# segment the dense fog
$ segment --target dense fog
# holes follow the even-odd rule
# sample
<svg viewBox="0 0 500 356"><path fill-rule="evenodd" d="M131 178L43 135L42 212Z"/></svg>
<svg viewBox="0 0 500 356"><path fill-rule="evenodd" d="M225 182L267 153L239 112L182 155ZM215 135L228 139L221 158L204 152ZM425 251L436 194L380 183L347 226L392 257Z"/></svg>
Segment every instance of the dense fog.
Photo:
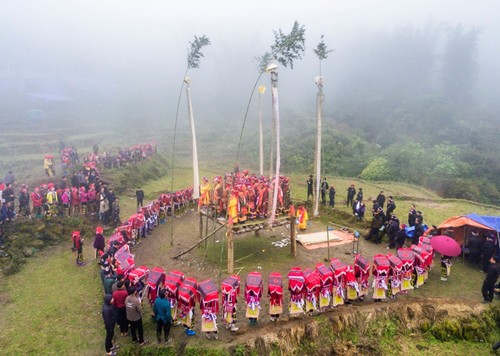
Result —
<svg viewBox="0 0 500 356"><path fill-rule="evenodd" d="M73 1L48 0L41 2L18 0L0 4L0 91L3 99L2 106L11 107L7 115L26 115L29 110L38 107L54 110L60 105L76 110L88 110L89 103L107 113L120 113L108 120L121 120L121 113L153 121L172 122L186 64L187 48L194 35L207 35L213 44L206 48L199 68L189 72L197 122L213 122L219 119L241 122L251 89L258 74L253 58L267 52L274 39L273 30L289 31L295 19L306 28L306 52L302 61L296 61L294 69L280 68L280 100L283 110L291 110L305 116L314 116L315 85L313 81L319 70L318 60L313 51L324 33L327 47L334 50L324 62L322 72L325 79L325 115L334 117L336 106L356 105L376 93L388 93L408 96L441 88L450 95L466 95L467 99L487 105L496 105L494 99L498 97L500 26L495 16L500 5L497 1L351 1L347 2L303 1L277 2L255 1L241 4L229 1L190 1L174 4L163 1ZM469 63L447 62L446 41L454 34L459 42L469 41L470 67L460 80L446 82L446 76L452 78ZM268 87L269 77L264 74L261 82ZM463 89L454 86L468 86L466 94Z"/></svg>

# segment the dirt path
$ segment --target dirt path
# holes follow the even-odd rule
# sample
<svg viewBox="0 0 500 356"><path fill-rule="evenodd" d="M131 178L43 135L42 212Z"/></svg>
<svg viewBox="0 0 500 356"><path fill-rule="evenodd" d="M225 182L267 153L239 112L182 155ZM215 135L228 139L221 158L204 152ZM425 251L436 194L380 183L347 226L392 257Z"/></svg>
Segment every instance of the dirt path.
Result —
<svg viewBox="0 0 500 356"><path fill-rule="evenodd" d="M326 249L308 250L299 245L297 258L293 259L289 257L290 250L289 246L281 248L273 246L271 242L281 240L289 235L286 227L277 227L273 231L265 230L257 236L252 233L235 235L235 260L244 259L235 265L242 279L242 290L238 305L238 325L241 329L236 333L227 332L219 319L220 340L229 345L245 344L256 337L256 331L260 335L290 328L305 321L314 320L314 316L304 316L297 318L288 317L287 309L289 296L285 290L284 304L285 313L278 323L271 323L268 317L267 276L272 271L279 271L283 276L283 282L286 290L288 282L286 278L289 268L295 265L305 268L314 267L317 262L324 261L327 255ZM221 259L221 249L225 243L223 229L208 241L206 250L204 244L176 260L172 258L192 246L199 241L199 216L194 211L188 210L173 221L174 245L170 246L172 220L168 220L166 225L159 226L135 249L136 265L145 265L149 267L159 266L168 271L174 269L182 271L186 276L193 277L200 281L211 277L216 284L220 284L220 278L226 278L226 249L222 250L222 263ZM409 303L419 302L440 305L450 305L456 303L457 299L428 299L432 295L436 295L431 288L425 291L421 288L418 292L402 295L393 300L381 303L374 303L370 299L347 306L341 306L325 313L329 315L340 315L384 309L399 310ZM252 270L257 270L262 273L264 282L264 295L261 302L261 318L257 326L250 325L245 318L242 304L245 276ZM221 342L209 341L201 337L189 338L178 328L174 328L173 333L177 345L185 346L222 347ZM352 243L331 248L331 257L337 257L347 263L352 263ZM362 242L361 249L364 255L370 259L376 253L387 253L386 246ZM198 305L195 316L195 330L199 331L200 325ZM479 300L473 301L459 301L474 308L478 304ZM319 222L313 222L310 230L324 228ZM213 230L214 225L210 223L209 232ZM433 279L438 279L437 274Z"/></svg>

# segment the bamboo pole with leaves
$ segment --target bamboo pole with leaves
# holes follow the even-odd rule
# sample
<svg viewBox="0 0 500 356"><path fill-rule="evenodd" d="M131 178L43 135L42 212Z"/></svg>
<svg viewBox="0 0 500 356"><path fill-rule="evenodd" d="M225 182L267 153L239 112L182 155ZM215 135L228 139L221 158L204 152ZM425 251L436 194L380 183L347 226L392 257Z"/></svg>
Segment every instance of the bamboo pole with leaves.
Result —
<svg viewBox="0 0 500 356"><path fill-rule="evenodd" d="M263 133L262 112L262 96L265 92L266 88L262 85L260 85L258 89L259 93L259 171L261 176L263 176L264 172L264 158L263 137Z"/></svg>
<svg viewBox="0 0 500 356"><path fill-rule="evenodd" d="M204 57L203 53L201 52L202 48L206 46L211 44L209 38L204 35L200 37L194 36L194 42L189 42L190 46L190 49L187 56L187 66L183 78L179 94L175 118L173 139L172 154L171 164L172 164L171 192L175 191L174 190L174 179L175 159L176 137L177 128L180 104L185 82L186 84L187 75L190 69L195 68L199 68L199 63L202 57ZM171 235L171 239L170 243L173 247L173 223L170 223L171 229L170 233ZM172 203L172 216L174 216L174 206ZM195 186L198 191L198 197L199 195L199 184Z"/></svg>
<svg viewBox="0 0 500 356"><path fill-rule="evenodd" d="M275 43L271 47L271 51L273 59L285 67L289 66L293 70L293 61L297 59L301 59L305 50L305 27L300 25L296 20L289 34L283 33L281 29L274 31ZM275 220L278 194L280 171L280 130L278 84L278 65L272 62L265 70L271 74L271 88L273 113L273 117L276 127L276 162L272 208L269 224L272 226Z"/></svg>
<svg viewBox="0 0 500 356"><path fill-rule="evenodd" d="M321 40L317 47L314 51L319 59L319 76L315 80L318 90L316 97L316 105L317 127L317 137L315 157L316 179L316 190L314 211L313 216L319 216L319 201L321 178L321 173L322 133L322 116L324 97L323 90L324 79L321 75L321 66L322 60L326 59L331 50L328 50L324 42L324 37L322 34Z"/></svg>
<svg viewBox="0 0 500 356"><path fill-rule="evenodd" d="M242 126L236 154L235 165L239 160L239 156L242 139L244 130L248 115L249 110L254 93L257 86L259 82L261 77L266 71L267 66L272 59L271 53L267 52L262 55L253 59L257 62L258 71L259 69L258 76L253 86L247 105ZM265 86L261 93L261 87L264 87L259 85L259 95L263 94L265 90ZM259 97L259 109L260 107L260 96ZM261 176L263 173L261 171Z"/></svg>

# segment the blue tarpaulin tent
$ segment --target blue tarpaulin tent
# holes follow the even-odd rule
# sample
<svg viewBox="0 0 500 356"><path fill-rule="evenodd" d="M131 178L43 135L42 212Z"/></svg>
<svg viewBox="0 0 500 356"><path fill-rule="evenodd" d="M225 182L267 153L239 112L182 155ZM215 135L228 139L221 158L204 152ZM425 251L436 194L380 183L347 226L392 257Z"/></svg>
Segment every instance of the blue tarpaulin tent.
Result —
<svg viewBox="0 0 500 356"><path fill-rule="evenodd" d="M500 216L481 216L475 213L472 213L465 216L473 220L489 227L493 230L500 232Z"/></svg>

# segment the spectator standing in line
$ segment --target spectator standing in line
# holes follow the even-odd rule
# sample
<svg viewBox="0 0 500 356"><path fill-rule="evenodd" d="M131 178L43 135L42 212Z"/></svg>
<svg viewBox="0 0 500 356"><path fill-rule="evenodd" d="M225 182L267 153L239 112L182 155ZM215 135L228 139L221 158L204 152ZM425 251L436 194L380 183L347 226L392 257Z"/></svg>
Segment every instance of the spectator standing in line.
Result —
<svg viewBox="0 0 500 356"><path fill-rule="evenodd" d="M129 289L129 294L125 300L126 314L131 327L131 332L132 342L138 342L141 346L145 345L149 341L144 339L143 331L142 316L142 311L141 302L138 296L136 287L132 286Z"/></svg>
<svg viewBox="0 0 500 356"><path fill-rule="evenodd" d="M161 289L159 293L159 298L156 299L153 306L153 311L155 319L157 323L156 334L158 343L161 344L162 328L165 334L164 335L165 343L168 344L172 341L169 337L170 329L172 322L170 301L165 298L165 289Z"/></svg>
<svg viewBox="0 0 500 356"><path fill-rule="evenodd" d="M9 170L4 179L4 184L8 186L9 185L14 183L16 179L15 176L11 170Z"/></svg>
<svg viewBox="0 0 500 356"><path fill-rule="evenodd" d="M327 182L326 178L323 178L323 180L321 184L321 194L322 204L325 205L326 205L326 194L329 189L329 186Z"/></svg>
<svg viewBox="0 0 500 356"><path fill-rule="evenodd" d="M396 205L394 201L392 196L389 196L387 203L386 217L387 216L391 216L396 208Z"/></svg>
<svg viewBox="0 0 500 356"><path fill-rule="evenodd" d="M105 294L112 294L112 287L116 280L115 276L113 275L112 268L109 268L109 269L105 271L103 283L104 289Z"/></svg>
<svg viewBox="0 0 500 356"><path fill-rule="evenodd" d="M359 190L357 194L356 200L360 202L364 201L363 200L363 193L362 188L359 188Z"/></svg>
<svg viewBox="0 0 500 356"><path fill-rule="evenodd" d="M97 226L99 227L96 227L96 232L93 244L93 246L95 250L95 259L99 259L101 254L100 253L104 254L105 243L105 239L103 235L103 229L101 226Z"/></svg>
<svg viewBox="0 0 500 356"><path fill-rule="evenodd" d="M5 201L6 204L11 203L12 209L14 209L15 205L14 206L15 201L15 197L14 190L11 183L5 185L7 186L3 192L2 197Z"/></svg>
<svg viewBox="0 0 500 356"><path fill-rule="evenodd" d="M20 192L19 199L19 216L26 216L31 219L30 204L30 196L28 192L26 187L23 187Z"/></svg>
<svg viewBox="0 0 500 356"><path fill-rule="evenodd" d="M102 306L102 315L104 322L106 333L105 343L105 347L106 355L115 355L114 350L118 349L118 345L113 345L114 330L116 322L116 316L115 311L112 305L113 299L112 295L106 294L104 298L104 302Z"/></svg>
<svg viewBox="0 0 500 356"><path fill-rule="evenodd" d="M384 207L385 202L386 198L383 191L381 191L377 197L376 199L380 207L383 209Z"/></svg>
<svg viewBox="0 0 500 356"><path fill-rule="evenodd" d="M113 304L115 308L117 323L119 325L121 336L123 337L128 335L128 323L127 319L125 301L128 296L128 293L125 287L125 283L123 280L123 275L121 275L122 279L116 283L117 289L112 293L114 302Z"/></svg>
<svg viewBox="0 0 500 356"><path fill-rule="evenodd" d="M424 231L425 233L421 219L418 216L416 219L416 223L414 233L412 240L412 244L414 245L418 245L420 240L419 240L422 235L423 237Z"/></svg>
<svg viewBox="0 0 500 356"><path fill-rule="evenodd" d="M137 209L139 209L139 207L143 207L144 191L140 188L142 187L138 187L138 189L136 191Z"/></svg>
<svg viewBox="0 0 500 356"><path fill-rule="evenodd" d="M330 185L329 194L329 204L331 208L334 208L335 204L335 196L336 192L334 186L332 185L334 184Z"/></svg>
<svg viewBox="0 0 500 356"><path fill-rule="evenodd" d="M415 226L417 214L416 208L415 204L412 204L412 205L409 212L408 217L408 225L411 227Z"/></svg>
<svg viewBox="0 0 500 356"><path fill-rule="evenodd" d="M354 184L350 184L352 185L347 189L347 207L352 206L354 207L354 198L356 195L356 190Z"/></svg>

